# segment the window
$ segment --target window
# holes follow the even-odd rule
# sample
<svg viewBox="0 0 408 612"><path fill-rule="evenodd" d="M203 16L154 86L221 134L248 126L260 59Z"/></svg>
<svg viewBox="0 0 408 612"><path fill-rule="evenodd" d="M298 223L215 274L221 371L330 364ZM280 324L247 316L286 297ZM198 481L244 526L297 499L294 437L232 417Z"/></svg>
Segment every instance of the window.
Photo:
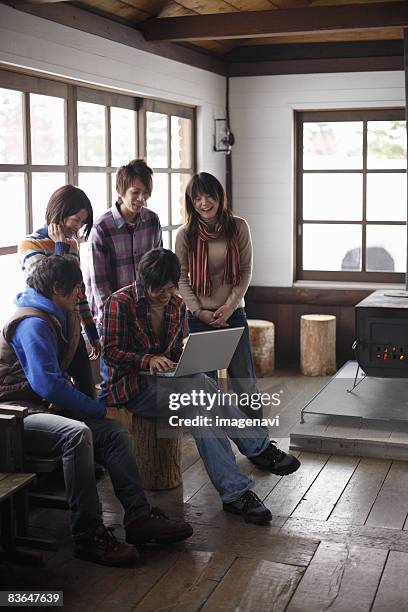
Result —
<svg viewBox="0 0 408 612"><path fill-rule="evenodd" d="M307 112L296 113L297 133L297 236L296 247L297 278L307 280L334 280L388 282L403 282L406 265L407 240L406 219L407 212L406 149L406 129L404 109Z"/></svg>
<svg viewBox="0 0 408 612"><path fill-rule="evenodd" d="M9 288L0 305L0 324L13 311L12 298L24 285L24 276L20 271L17 259L17 245L24 235L42 226L49 197L55 189L69 182L82 188L91 200L95 217L116 202L115 174L117 167L137 156L144 156L155 171L152 196L147 205L159 214L163 229L164 245L170 248L174 245L174 232L182 222L181 206L184 189L194 170L194 108L141 99L134 96L87 88L67 83L0 70L0 199L3 208L0 229L0 266L4 286Z"/></svg>
<svg viewBox="0 0 408 612"><path fill-rule="evenodd" d="M145 111L145 123L146 161L154 169L154 185L153 194L147 205L159 215L163 229L163 243L166 248L174 248L176 230L183 222L183 206L185 189L194 171L194 116L193 109L154 101L145 101L143 107Z"/></svg>

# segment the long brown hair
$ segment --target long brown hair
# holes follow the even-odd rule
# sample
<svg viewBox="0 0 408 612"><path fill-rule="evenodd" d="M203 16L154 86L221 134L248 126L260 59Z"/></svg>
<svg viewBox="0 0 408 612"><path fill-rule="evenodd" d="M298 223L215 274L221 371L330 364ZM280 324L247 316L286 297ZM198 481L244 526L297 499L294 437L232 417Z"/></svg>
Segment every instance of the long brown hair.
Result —
<svg viewBox="0 0 408 612"><path fill-rule="evenodd" d="M208 173L203 172L194 175L189 182L186 189L185 198L186 223L187 229L187 238L190 248L195 248L197 239L199 215L194 206L194 200L202 194L209 195L220 204L217 211L217 222L222 225L226 240L230 240L236 237L237 229L236 222L232 212L227 206L227 200L225 192L221 184L216 177Z"/></svg>

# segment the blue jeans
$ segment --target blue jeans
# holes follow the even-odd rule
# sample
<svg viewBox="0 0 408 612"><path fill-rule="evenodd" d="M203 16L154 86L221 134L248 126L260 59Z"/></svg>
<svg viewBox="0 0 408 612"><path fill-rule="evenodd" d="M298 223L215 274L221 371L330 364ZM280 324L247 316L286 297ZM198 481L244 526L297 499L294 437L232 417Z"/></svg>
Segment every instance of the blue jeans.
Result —
<svg viewBox="0 0 408 612"><path fill-rule="evenodd" d="M94 458L108 469L115 493L125 510L125 524L128 517L137 518L150 512L150 506L145 496L133 451L133 444L130 434L119 422L109 419L90 419L85 423L55 414L38 413L27 416L24 420L24 437L25 451L31 454L54 456L62 455L63 468L67 499L71 512L70 521L73 537L84 537L102 522L101 509L95 478Z"/></svg>
<svg viewBox="0 0 408 612"><path fill-rule="evenodd" d="M244 308L237 308L228 320L228 325L233 328L240 327L244 327L243 333L228 368L228 372L232 389L235 393L240 394L244 393L250 395L258 392L255 370L250 342L248 325L245 310ZM188 312L188 324L190 333L214 330L215 328L201 321L190 312ZM242 406L241 409L250 419L254 417L253 411L249 408ZM262 418L262 408L256 412L256 418ZM210 377L215 378L214 373L207 373Z"/></svg>
<svg viewBox="0 0 408 612"><path fill-rule="evenodd" d="M241 453L248 457L257 456L269 446L269 437L262 428L250 426L243 430L232 425L223 427L213 425L209 426L190 426L189 429L195 440L197 448L211 481L225 503L234 501L252 487L253 481L247 476L240 472L228 438L234 441ZM169 393L190 393L194 390L202 390L210 394L217 394L218 388L213 379L204 374L198 374L193 376L167 379L152 376L148 378L148 386L140 392L134 405L129 408L135 415L147 417L160 417L165 413L168 417ZM179 411L176 415L191 418L196 416L219 417L230 419L245 418L245 416L235 405L227 406L214 405L210 413L202 406L195 406L190 404L184 411L182 416Z"/></svg>

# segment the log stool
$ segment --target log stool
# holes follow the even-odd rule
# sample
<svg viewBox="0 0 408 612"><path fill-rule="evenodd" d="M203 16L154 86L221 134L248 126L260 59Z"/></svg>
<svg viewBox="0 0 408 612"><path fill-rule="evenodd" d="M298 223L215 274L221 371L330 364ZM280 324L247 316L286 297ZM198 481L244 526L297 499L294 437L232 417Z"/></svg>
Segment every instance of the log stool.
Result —
<svg viewBox="0 0 408 612"><path fill-rule="evenodd" d="M132 433L134 441L136 458L139 471L144 488L151 490L167 490L179 486L182 482L181 459L181 434L176 438L161 438L159 432L158 419L133 416L133 422Z"/></svg>
<svg viewBox="0 0 408 612"><path fill-rule="evenodd" d="M182 482L181 457L181 444L182 432L180 431L177 438L170 438L160 437L157 419L133 415L127 409L118 409L116 419L129 430L133 438L135 455L141 480L144 488L150 490L167 490L179 486Z"/></svg>
<svg viewBox="0 0 408 612"><path fill-rule="evenodd" d="M301 349L301 373L307 376L320 376L332 374L336 373L336 317L332 315L311 314L301 316L301 331L300 335Z"/></svg>
<svg viewBox="0 0 408 612"><path fill-rule="evenodd" d="M256 374L257 377L267 377L273 374L275 363L275 357L274 340L275 338L274 323L269 321L253 319L249 319L248 322L250 339L252 350Z"/></svg>

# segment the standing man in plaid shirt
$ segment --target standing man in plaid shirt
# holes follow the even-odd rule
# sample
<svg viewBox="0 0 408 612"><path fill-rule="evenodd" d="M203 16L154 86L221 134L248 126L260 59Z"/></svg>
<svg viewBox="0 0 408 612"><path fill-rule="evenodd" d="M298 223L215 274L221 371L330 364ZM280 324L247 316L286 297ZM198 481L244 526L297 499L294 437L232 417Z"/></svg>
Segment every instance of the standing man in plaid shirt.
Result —
<svg viewBox="0 0 408 612"><path fill-rule="evenodd" d="M89 257L86 278L86 292L93 316L100 332L102 321L103 306L110 295L123 287L135 282L139 263L143 255L152 249L162 246L162 231L158 215L146 207L146 203L152 192L152 170L143 159L135 159L117 170L116 179L116 188L118 195L118 201L97 219L93 226L89 239ZM102 358L100 363L102 380L106 380L107 372Z"/></svg>
<svg viewBox="0 0 408 612"><path fill-rule="evenodd" d="M106 400L108 409L127 409L137 416L154 417L168 415L169 394L180 391L191 396L200 389L207 395L217 396L218 388L214 380L204 374L197 374L193 376L167 379L154 376L140 375L140 370L150 370L151 374L167 371L176 365L182 353L182 336L185 306L177 292L180 275L180 264L176 255L171 251L161 248L150 251L141 260L138 273L138 288L135 283L116 292L106 302L103 318L103 355L108 366L109 376L106 387ZM233 404L229 406L215 402L211 412L231 423L221 427L211 423L189 426L210 479L220 495L224 511L240 515L248 522L260 525L270 524L272 516L269 510L251 489L253 481L238 468L228 438L233 440L242 454L250 458L257 467L279 475L290 474L298 469L300 462L293 456L285 453L274 446L263 428L252 425L240 430L233 422L245 415ZM190 402L186 409L186 414L189 418L209 416L206 407ZM150 537L154 540L155 524L153 520L149 525Z"/></svg>

